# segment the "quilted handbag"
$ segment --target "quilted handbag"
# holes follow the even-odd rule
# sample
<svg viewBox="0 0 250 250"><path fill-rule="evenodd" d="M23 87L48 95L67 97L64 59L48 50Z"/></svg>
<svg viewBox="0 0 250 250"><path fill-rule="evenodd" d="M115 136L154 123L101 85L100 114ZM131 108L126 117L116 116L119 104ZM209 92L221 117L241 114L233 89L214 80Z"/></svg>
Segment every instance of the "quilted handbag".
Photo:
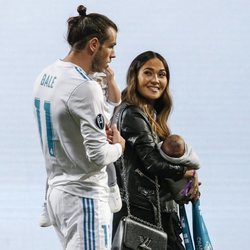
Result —
<svg viewBox="0 0 250 250"><path fill-rule="evenodd" d="M143 222L138 221L136 217L128 216L123 218L120 222L113 240L112 246L111 250L138 250L136 249L145 250L167 250L167 234L163 231L149 225L147 225Z"/></svg>

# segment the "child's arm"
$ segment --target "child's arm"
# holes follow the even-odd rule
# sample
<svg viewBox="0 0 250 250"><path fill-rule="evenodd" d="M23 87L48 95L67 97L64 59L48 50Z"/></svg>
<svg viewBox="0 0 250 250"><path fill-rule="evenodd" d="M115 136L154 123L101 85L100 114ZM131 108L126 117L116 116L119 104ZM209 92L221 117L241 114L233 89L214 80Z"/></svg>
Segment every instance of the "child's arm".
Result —
<svg viewBox="0 0 250 250"><path fill-rule="evenodd" d="M107 77L108 93L108 101L112 104L116 106L116 105L120 104L121 100L121 93L117 84L114 77L114 73L112 69L108 67L105 71L105 73Z"/></svg>

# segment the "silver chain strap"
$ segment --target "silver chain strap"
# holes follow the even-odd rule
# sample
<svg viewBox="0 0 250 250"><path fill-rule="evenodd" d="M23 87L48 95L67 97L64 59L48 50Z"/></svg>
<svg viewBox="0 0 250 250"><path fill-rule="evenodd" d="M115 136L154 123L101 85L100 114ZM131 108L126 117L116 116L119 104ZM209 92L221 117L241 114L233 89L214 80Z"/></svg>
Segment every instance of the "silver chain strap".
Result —
<svg viewBox="0 0 250 250"><path fill-rule="evenodd" d="M123 183L124 190L125 196L125 201L127 205L128 216L133 219L146 225L153 228L163 231L161 220L161 212L160 199L159 190L158 179L156 175L155 177L156 194L157 202L157 209L158 221L157 225L155 225L137 217L132 215L131 212L129 201L129 195L127 181L125 168L124 159L123 155L122 154L120 161L121 159L121 172Z"/></svg>

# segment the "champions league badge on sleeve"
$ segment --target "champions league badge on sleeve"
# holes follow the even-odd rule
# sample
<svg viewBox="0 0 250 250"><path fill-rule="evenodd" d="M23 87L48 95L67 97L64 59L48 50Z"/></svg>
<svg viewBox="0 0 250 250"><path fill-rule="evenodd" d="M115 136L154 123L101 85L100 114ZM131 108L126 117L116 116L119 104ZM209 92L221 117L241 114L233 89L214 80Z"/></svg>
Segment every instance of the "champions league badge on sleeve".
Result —
<svg viewBox="0 0 250 250"><path fill-rule="evenodd" d="M98 128L103 129L105 124L104 117L102 114L98 114L96 118L95 122Z"/></svg>

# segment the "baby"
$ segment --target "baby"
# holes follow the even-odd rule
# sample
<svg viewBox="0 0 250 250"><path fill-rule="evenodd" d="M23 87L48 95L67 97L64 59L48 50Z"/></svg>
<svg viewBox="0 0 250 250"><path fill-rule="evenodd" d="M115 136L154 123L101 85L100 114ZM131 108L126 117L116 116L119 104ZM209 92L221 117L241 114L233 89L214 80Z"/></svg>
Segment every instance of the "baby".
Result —
<svg viewBox="0 0 250 250"><path fill-rule="evenodd" d="M187 167L189 171L191 169L197 170L200 166L199 158L198 157L191 147L187 145L181 136L173 134L169 136L162 142L158 145L161 155L168 161L175 164L181 164ZM169 188L173 199L178 203L188 202L188 192L192 184L192 179L184 178L178 181L175 181L171 179L166 179L167 185Z"/></svg>

